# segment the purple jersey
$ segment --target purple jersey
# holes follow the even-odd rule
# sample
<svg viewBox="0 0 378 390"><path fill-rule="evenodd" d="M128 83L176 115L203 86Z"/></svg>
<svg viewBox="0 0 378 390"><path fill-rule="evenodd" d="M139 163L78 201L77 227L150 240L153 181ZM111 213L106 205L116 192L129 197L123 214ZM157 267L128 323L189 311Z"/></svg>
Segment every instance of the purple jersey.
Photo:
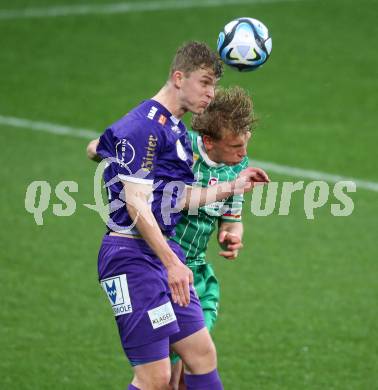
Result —
<svg viewBox="0 0 378 390"><path fill-rule="evenodd" d="M180 218L180 214L176 208L177 202L185 184L192 184L194 177L191 169L193 162L191 144L184 124L172 115L164 106L153 100L145 101L107 129L100 138L96 153L103 159L110 158L110 163L104 171L104 180L108 190L110 209L110 215L108 226L110 230L132 234L139 234L135 228L126 208L122 181L153 185L153 194L150 200L152 211L163 233L169 236L174 235L174 228Z"/></svg>

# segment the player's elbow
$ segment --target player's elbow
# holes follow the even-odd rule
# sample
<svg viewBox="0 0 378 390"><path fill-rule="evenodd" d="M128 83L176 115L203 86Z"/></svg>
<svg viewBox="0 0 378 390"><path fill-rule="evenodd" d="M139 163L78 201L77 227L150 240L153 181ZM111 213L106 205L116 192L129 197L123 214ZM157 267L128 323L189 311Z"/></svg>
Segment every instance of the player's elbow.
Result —
<svg viewBox="0 0 378 390"><path fill-rule="evenodd" d="M132 200L126 200L126 206L127 210L131 219L136 225L138 228L143 224L147 224L151 226L155 224L153 215L148 205L141 199L134 199Z"/></svg>
<svg viewBox="0 0 378 390"><path fill-rule="evenodd" d="M98 157L96 151L97 147L97 143L95 142L98 140L93 140L88 144L86 149L87 155L87 157L91 160L96 160Z"/></svg>

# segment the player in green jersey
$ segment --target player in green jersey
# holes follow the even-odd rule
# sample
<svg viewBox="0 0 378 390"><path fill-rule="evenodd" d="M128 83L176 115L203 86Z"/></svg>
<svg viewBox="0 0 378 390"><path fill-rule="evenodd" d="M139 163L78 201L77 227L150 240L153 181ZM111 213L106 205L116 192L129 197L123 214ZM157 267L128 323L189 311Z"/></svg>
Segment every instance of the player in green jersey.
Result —
<svg viewBox="0 0 378 390"><path fill-rule="evenodd" d="M189 132L193 150L194 163L193 170L197 186L206 187L222 182L234 180L242 170L248 166L247 145L255 121L251 97L240 87L233 87L226 89L218 89L212 102L202 114L192 115L192 132ZM219 286L211 264L207 263L206 252L210 238L215 229L218 228L218 241L222 249L218 254L232 261L238 256L238 250L242 248L243 225L241 221L241 215L243 200L243 195L235 195L227 199L199 208L196 214L185 211L179 224L176 228L176 235L173 239L183 248L186 254L186 264L193 272L195 288L200 300L204 315L207 328L212 329L217 317L217 310L219 299ZM171 384L173 389L185 389L185 385L179 382L181 371L181 362L177 356L172 356L171 360L173 364Z"/></svg>

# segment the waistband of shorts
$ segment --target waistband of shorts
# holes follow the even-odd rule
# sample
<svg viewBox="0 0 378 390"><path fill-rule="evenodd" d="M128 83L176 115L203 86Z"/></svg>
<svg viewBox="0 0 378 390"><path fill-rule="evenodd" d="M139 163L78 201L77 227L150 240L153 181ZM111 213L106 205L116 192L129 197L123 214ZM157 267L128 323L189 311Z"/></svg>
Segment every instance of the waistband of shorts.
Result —
<svg viewBox="0 0 378 390"><path fill-rule="evenodd" d="M119 233L112 231L108 232L109 237L110 236L113 236L125 238L138 239L143 239L143 237L141 235L137 234L129 234Z"/></svg>
<svg viewBox="0 0 378 390"><path fill-rule="evenodd" d="M146 242L141 238L132 238L125 236L125 237L109 235L110 234L105 234L103 237L102 242L104 244L113 245L140 246L148 246Z"/></svg>
<svg viewBox="0 0 378 390"><path fill-rule="evenodd" d="M145 239L139 234L131 234L121 233L114 231L110 230L106 233L107 235L123 237L134 239ZM163 237L168 240L172 238L166 235L167 234L162 233Z"/></svg>
<svg viewBox="0 0 378 390"><path fill-rule="evenodd" d="M145 247L150 249L150 248L146 241L140 236L131 237L127 236L113 235L105 234L103 237L102 243L104 244L111 245L117 245L131 247ZM167 239L169 238L165 237L166 238L168 243L170 244L174 241Z"/></svg>

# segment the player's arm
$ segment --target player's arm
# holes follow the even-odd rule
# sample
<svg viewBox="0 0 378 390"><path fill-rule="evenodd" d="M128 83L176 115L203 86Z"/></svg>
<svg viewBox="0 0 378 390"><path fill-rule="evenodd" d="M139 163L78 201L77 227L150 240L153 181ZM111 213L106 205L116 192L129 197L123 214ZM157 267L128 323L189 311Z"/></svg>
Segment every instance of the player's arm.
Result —
<svg viewBox="0 0 378 390"><path fill-rule="evenodd" d="M237 179L233 181L225 182L212 186L204 188L205 187L193 187L187 186L185 192L182 202L183 202L182 207L191 210L195 210L204 205L225 199L236 194L242 194L251 191L255 185L264 184L269 183L269 178L265 171L259 168L248 167L241 172Z"/></svg>
<svg viewBox="0 0 378 390"><path fill-rule="evenodd" d="M126 206L129 214L143 238L162 262L167 270L168 274L168 283L172 293L172 298L174 302L185 306L189 304L190 300L189 284L193 282L193 276L191 270L183 264L169 246L159 227L157 222L151 210L148 200L152 191L152 185L146 184L135 183L128 181L123 181L126 201Z"/></svg>
<svg viewBox="0 0 378 390"><path fill-rule="evenodd" d="M97 162L101 161L101 159L97 154L97 147L99 143L99 137L98 139L91 140L87 146L87 150L86 148L88 158L92 160Z"/></svg>
<svg viewBox="0 0 378 390"><path fill-rule="evenodd" d="M224 257L227 259L232 260L237 258L239 249L243 247L242 241L243 233L243 222L231 222L221 221L219 226L218 235L218 242L222 249L219 253L219 255Z"/></svg>

